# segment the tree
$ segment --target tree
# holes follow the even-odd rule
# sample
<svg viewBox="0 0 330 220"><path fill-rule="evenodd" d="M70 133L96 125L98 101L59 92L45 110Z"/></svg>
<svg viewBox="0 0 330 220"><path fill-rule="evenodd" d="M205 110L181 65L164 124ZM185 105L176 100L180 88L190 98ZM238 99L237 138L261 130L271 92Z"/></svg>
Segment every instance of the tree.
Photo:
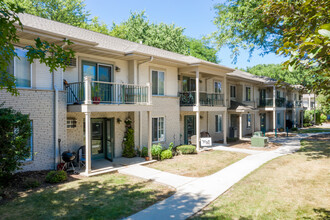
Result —
<svg viewBox="0 0 330 220"><path fill-rule="evenodd" d="M11 108L3 108L1 103L0 108L0 158L0 182L4 183L13 172L20 168L22 162L30 156L30 149L27 144L31 134L31 128L30 123L29 116L16 111Z"/></svg>
<svg viewBox="0 0 330 220"><path fill-rule="evenodd" d="M83 28L102 33L109 34L109 30L106 24L99 21L98 17L90 18L90 12L87 10L83 0L23 0L19 1L15 0L6 0L6 2L16 3L22 8L24 8L25 12L34 15L44 18L64 23Z"/></svg>
<svg viewBox="0 0 330 220"><path fill-rule="evenodd" d="M19 24L20 28L23 29L23 26L19 19L18 14L24 12L23 8L15 4L10 2L6 3L2 0L0 0L0 49L0 89L6 88L7 91L14 95L18 95L18 92L16 88L14 75L8 72L8 66L12 61L14 57L18 57L15 51L14 44L20 43L17 35L17 31L15 23ZM68 40L64 39L61 45L53 43L48 43L47 41L43 41L39 38L37 38L34 45L29 45L24 49L28 50L27 55L29 61L32 62L36 59L38 59L40 63L45 63L49 67L51 72L61 67L64 71L67 66L69 62L70 58L74 58L74 51L69 48L65 49L61 46L65 45L63 44L70 45L73 43Z"/></svg>
<svg viewBox="0 0 330 220"><path fill-rule="evenodd" d="M185 55L189 55L194 56L198 58L217 63L218 59L216 55L217 50L210 46L210 42L203 40L198 40L193 38L189 38L184 35L184 28L180 27L177 27L173 24L170 25L162 23L158 24L150 23L144 11L139 13L137 12L131 13L131 16L125 21L118 24L113 23L110 34L112 36L143 44L178 53Z"/></svg>
<svg viewBox="0 0 330 220"><path fill-rule="evenodd" d="M214 22L219 29L211 35L219 48L225 45L229 46L232 50L235 62L241 48L249 49L251 54L256 49L262 49L264 54L272 52L289 58L285 65L291 72L296 68L302 68L310 70L308 76L314 80L312 86L308 89L329 92L329 78L330 52L329 48L330 14L330 2L326 0L300 0L294 1L276 0L230 0L225 3L214 5L217 15Z"/></svg>

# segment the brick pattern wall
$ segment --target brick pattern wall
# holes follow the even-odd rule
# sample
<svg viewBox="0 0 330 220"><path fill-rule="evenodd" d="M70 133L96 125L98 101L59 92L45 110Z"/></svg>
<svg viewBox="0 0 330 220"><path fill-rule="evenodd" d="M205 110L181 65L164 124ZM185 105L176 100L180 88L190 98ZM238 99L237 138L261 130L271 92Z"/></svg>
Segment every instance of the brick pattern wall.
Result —
<svg viewBox="0 0 330 220"><path fill-rule="evenodd" d="M54 92L49 90L19 89L20 95L16 97L11 95L4 90L0 90L0 103L4 102L4 107L11 107L16 110L29 115L31 120L33 120L33 161L26 162L23 167L23 171L28 170L48 170L54 168L55 155L54 138ZM66 134L65 130L66 124L66 102L66 95L62 90L59 94L59 137L62 141L62 145L66 145Z"/></svg>

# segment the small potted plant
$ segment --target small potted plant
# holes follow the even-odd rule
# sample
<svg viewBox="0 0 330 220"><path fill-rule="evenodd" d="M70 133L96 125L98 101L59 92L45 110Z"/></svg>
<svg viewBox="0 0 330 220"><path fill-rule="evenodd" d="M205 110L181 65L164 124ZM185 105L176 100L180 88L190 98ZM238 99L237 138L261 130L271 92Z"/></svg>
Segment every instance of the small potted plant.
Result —
<svg viewBox="0 0 330 220"><path fill-rule="evenodd" d="M101 100L100 96L99 95L99 87L98 85L94 85L92 88L92 98L93 104L99 104Z"/></svg>

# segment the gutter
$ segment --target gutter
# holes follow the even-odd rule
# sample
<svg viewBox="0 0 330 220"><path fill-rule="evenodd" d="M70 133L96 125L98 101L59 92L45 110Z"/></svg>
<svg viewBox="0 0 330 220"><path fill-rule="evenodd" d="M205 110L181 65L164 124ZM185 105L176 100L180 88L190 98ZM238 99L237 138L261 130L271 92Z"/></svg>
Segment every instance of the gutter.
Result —
<svg viewBox="0 0 330 220"><path fill-rule="evenodd" d="M139 111L139 147L142 147L142 111ZM140 65L147 63L152 62L154 58L155 57L151 56L150 59L141 63L138 63L137 66L137 83L138 81L137 85L139 82L139 73Z"/></svg>

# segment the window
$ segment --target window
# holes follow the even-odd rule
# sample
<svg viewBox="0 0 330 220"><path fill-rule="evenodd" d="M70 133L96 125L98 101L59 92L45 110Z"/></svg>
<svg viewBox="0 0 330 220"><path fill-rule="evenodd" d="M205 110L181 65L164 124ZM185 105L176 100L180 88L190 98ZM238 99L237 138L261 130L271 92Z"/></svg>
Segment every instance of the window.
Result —
<svg viewBox="0 0 330 220"><path fill-rule="evenodd" d="M77 120L74 118L67 118L67 127L68 129L72 128L76 128Z"/></svg>
<svg viewBox="0 0 330 220"><path fill-rule="evenodd" d="M8 67L8 71L9 73L14 75L16 80L15 82L17 87L30 88L32 87L31 80L31 76L32 72L31 69L31 65L26 56L27 51L16 47L15 51L18 57L14 57L14 61L10 63Z"/></svg>
<svg viewBox="0 0 330 220"><path fill-rule="evenodd" d="M276 98L280 98L281 96L281 92L280 91L276 91Z"/></svg>
<svg viewBox="0 0 330 220"><path fill-rule="evenodd" d="M217 115L215 116L216 128L216 132L221 132L222 130L222 115Z"/></svg>
<svg viewBox="0 0 330 220"><path fill-rule="evenodd" d="M297 94L294 94L294 100L297 100Z"/></svg>
<svg viewBox="0 0 330 220"><path fill-rule="evenodd" d="M216 81L215 83L214 81L214 92L217 93L221 93L221 82Z"/></svg>
<svg viewBox="0 0 330 220"><path fill-rule="evenodd" d="M92 81L96 81L111 82L113 73L112 72L113 70L112 65L103 64L95 63L97 62L82 61L82 80L83 80L85 76L90 76L92 79Z"/></svg>
<svg viewBox="0 0 330 220"><path fill-rule="evenodd" d="M230 97L232 98L236 98L236 86L230 86Z"/></svg>
<svg viewBox="0 0 330 220"><path fill-rule="evenodd" d="M183 92L194 91L196 90L196 80L194 78L186 77L188 76L183 76L182 83L182 90Z"/></svg>
<svg viewBox="0 0 330 220"><path fill-rule="evenodd" d="M246 87L246 101L251 101L251 88L250 87Z"/></svg>
<svg viewBox="0 0 330 220"><path fill-rule="evenodd" d="M281 114L279 113L277 113L277 124L280 125L281 123Z"/></svg>
<svg viewBox="0 0 330 220"><path fill-rule="evenodd" d="M247 122L247 128L251 128L251 114L247 114L247 118L246 116Z"/></svg>
<svg viewBox="0 0 330 220"><path fill-rule="evenodd" d="M24 160L27 161L32 161L33 159L33 123L34 122L30 121L31 131L31 135L28 141L27 146L28 147L30 148L30 156Z"/></svg>
<svg viewBox="0 0 330 220"><path fill-rule="evenodd" d="M152 74L152 94L155 95L164 95L164 74L166 74L162 71L154 71L153 69Z"/></svg>
<svg viewBox="0 0 330 220"><path fill-rule="evenodd" d="M165 141L165 118L163 117L158 117L156 118L152 118L152 141L155 142L160 142Z"/></svg>

